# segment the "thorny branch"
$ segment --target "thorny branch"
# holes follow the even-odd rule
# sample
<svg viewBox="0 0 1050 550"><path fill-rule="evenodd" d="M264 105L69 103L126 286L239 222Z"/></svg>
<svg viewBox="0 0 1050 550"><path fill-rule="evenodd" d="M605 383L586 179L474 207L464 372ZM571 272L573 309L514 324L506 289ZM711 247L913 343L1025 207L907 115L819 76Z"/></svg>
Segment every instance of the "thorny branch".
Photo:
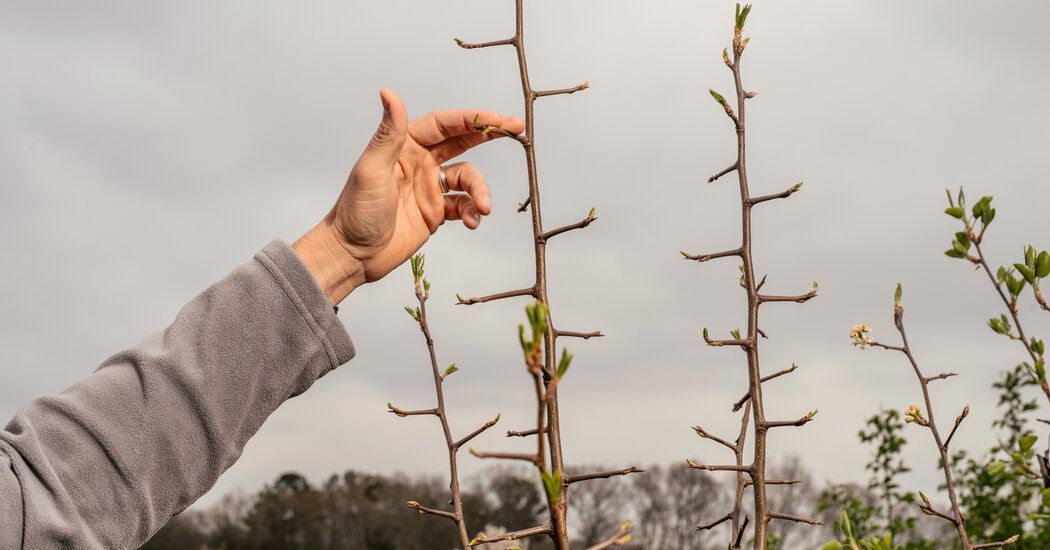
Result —
<svg viewBox="0 0 1050 550"><path fill-rule="evenodd" d="M752 255L752 206L778 198L786 198L800 189L801 183L779 193L751 198L747 174L745 101L755 96L755 92L746 90L742 84L740 66L742 56L749 39L742 37L742 30L752 6L737 4L732 47L723 51L723 61L732 72L736 94L735 110L725 97L711 89L710 94L722 107L733 124L737 142L737 159L729 166L707 180L712 182L731 172L736 172L739 186L742 224L740 246L731 250L699 255L682 254L686 259L704 262L721 257L738 256L743 263L740 283L747 293L748 317L746 334L734 331L732 340L712 340L704 329L704 341L711 346L738 346L746 355L748 370L748 392L733 407L734 411L745 405L740 436L735 445L709 435L697 426L694 430L702 437L710 438L734 451L737 459L735 465L703 466L687 461L693 469L737 471L737 493L733 512L729 514L735 536L729 548L739 549L749 518L740 523L740 511L743 492L749 484L752 488L756 518L754 530L754 549L759 550L767 548L768 526L771 519L789 519L808 522L812 521L771 512L767 507L766 484L788 484L783 482L771 483L766 480L766 436L770 428L784 426L802 426L811 420L815 411L795 421L766 421L762 394L762 381L793 371L795 367L768 377L762 377L759 364L758 337L766 335L758 327L758 307L765 302L805 302L817 295L816 283L811 293L795 296L776 296L759 294L759 290L766 278L757 284ZM749 416L753 419L754 449L752 464L744 465L742 459L743 443ZM712 528L721 521L701 526Z"/></svg>
<svg viewBox="0 0 1050 550"><path fill-rule="evenodd" d="M550 525L521 535L548 534L557 550L569 550L567 518L569 492L564 470L557 385L572 356L563 353L561 363L556 356L556 340L559 335L586 339L601 336L600 331L589 333L557 331L549 312L546 247L548 239L565 232L586 227L595 220L593 208L583 221L549 231L543 229L534 139L535 135L534 103L539 98L578 92L589 88L588 82L568 88L539 91L532 88L527 67L523 35L523 0L515 0L515 32L511 38L487 43L474 44L455 39L458 46L468 49L504 45L513 45L517 58L524 106L525 132L507 135L522 145L525 155L529 192L528 197L517 211L531 210L535 265L535 283L529 288L481 298L459 299L460 304L471 304L508 297L529 295L536 299L535 309L529 312L532 317L538 309L543 320L531 318L534 334L533 342L529 343L522 332L522 343L529 372L532 377L537 401L537 421L535 429L522 432L508 432L507 436L546 435L537 437L537 455L521 455L473 452L479 456L530 459L535 463L546 487ZM475 120L475 129L481 132L500 131L491 127L478 125Z"/></svg>
<svg viewBox="0 0 1050 550"><path fill-rule="evenodd" d="M458 473L457 452L461 446L497 423L500 415L458 441L454 441L447 419L443 390L443 384L447 376L458 370L454 364L442 371L439 369L434 344L427 317L426 302L429 297L430 284L424 277L424 255L416 255L411 260L416 295L419 306L415 309L405 308L418 324L427 344L437 401L437 408L413 411L402 410L388 403L390 411L401 417L416 415L433 415L439 418L448 452L452 512L425 507L416 501L408 501L406 505L422 514L432 514L450 519L455 523L463 548L469 546L469 539L464 516Z"/></svg>
<svg viewBox="0 0 1050 550"><path fill-rule="evenodd" d="M971 544L965 526L965 518L960 509L949 461L948 445L962 421L969 413L968 405L956 419L948 439L942 440L933 411L928 385L931 380L947 378L948 374L932 377L924 377L910 348L903 321L903 308L900 303L902 295L901 287L898 283L894 298L894 324L901 337L902 346L895 346L882 344L871 339L868 335L870 329L866 324L854 328L851 334L853 344L865 348L871 346L899 352L905 355L911 365L920 385L925 406L925 416L919 406L913 405L905 412L906 421L929 429L937 447L951 506L951 515L947 514L934 509L929 499L920 492L921 503L918 508L925 514L939 517L953 524L957 531L964 550L979 548L1000 547L1014 542L1018 536L1000 542L975 545Z"/></svg>

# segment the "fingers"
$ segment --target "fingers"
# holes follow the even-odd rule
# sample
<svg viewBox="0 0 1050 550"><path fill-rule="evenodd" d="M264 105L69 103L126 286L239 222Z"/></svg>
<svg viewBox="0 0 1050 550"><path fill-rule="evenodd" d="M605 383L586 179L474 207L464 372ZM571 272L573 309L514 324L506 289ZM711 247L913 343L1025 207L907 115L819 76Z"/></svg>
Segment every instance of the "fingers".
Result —
<svg viewBox="0 0 1050 550"><path fill-rule="evenodd" d="M480 224L481 216L474 207L469 195L463 194L444 195L445 220L452 220L461 219L464 225L470 230L477 229Z"/></svg>
<svg viewBox="0 0 1050 550"><path fill-rule="evenodd" d="M466 162L449 164L445 166L446 177L450 190L466 192L469 197L476 212L482 215L487 215L491 213L491 194L486 181L478 169L470 163Z"/></svg>
<svg viewBox="0 0 1050 550"><path fill-rule="evenodd" d="M468 109L436 111L414 120L409 125L408 131L416 142L424 146L432 146L454 137L473 134L481 134L474 127L474 121L477 116L477 123L486 126L495 126L516 134L524 131L525 127L524 121L517 117L505 117L493 112ZM491 132L483 135L487 139L493 139L499 135L490 136Z"/></svg>
<svg viewBox="0 0 1050 550"><path fill-rule="evenodd" d="M409 127L405 106L397 94L390 90L385 88L380 91L380 96L384 111L380 125L373 136L361 157L359 162L364 168L378 170L387 169L395 165L404 145Z"/></svg>

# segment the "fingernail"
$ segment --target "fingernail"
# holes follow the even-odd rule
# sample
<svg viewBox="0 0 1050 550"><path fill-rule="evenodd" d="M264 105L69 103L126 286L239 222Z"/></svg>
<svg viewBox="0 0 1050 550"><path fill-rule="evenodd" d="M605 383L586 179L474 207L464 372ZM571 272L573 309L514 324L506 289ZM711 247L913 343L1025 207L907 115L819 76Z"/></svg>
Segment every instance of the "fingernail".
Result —
<svg viewBox="0 0 1050 550"><path fill-rule="evenodd" d="M481 218L480 214L475 211L475 212L472 213L472 216L476 223L476 226L480 226Z"/></svg>

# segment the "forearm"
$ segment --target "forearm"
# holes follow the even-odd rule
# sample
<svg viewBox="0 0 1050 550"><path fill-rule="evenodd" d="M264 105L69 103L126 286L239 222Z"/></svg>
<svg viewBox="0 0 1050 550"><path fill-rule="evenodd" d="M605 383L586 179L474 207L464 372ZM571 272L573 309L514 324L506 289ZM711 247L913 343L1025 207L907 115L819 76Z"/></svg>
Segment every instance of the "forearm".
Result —
<svg viewBox="0 0 1050 550"><path fill-rule="evenodd" d="M0 455L7 454L21 490L25 548L61 546L119 548L138 546L170 518L202 495L239 456L248 439L283 401L306 390L316 379L353 356L353 345L311 272L286 243L271 243L261 253L188 303L171 326L111 358L87 378L58 395L39 398L23 407L0 436ZM0 532L0 549L12 541ZM0 506L0 514L12 514L11 507ZM4 488L4 472L0 472L0 491ZM11 518L0 517L1 526Z"/></svg>

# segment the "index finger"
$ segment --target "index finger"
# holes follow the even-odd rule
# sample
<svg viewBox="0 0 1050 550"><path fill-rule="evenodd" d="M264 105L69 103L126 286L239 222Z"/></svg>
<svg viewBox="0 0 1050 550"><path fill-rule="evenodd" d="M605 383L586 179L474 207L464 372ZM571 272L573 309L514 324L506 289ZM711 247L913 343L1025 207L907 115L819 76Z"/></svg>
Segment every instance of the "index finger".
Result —
<svg viewBox="0 0 1050 550"><path fill-rule="evenodd" d="M418 143L423 146L432 146L453 137L476 133L478 132L474 126L476 116L478 124L497 127L516 134L521 133L525 128L524 121L516 117L505 117L497 113L486 111L467 109L436 111L411 121L409 125L409 135Z"/></svg>

